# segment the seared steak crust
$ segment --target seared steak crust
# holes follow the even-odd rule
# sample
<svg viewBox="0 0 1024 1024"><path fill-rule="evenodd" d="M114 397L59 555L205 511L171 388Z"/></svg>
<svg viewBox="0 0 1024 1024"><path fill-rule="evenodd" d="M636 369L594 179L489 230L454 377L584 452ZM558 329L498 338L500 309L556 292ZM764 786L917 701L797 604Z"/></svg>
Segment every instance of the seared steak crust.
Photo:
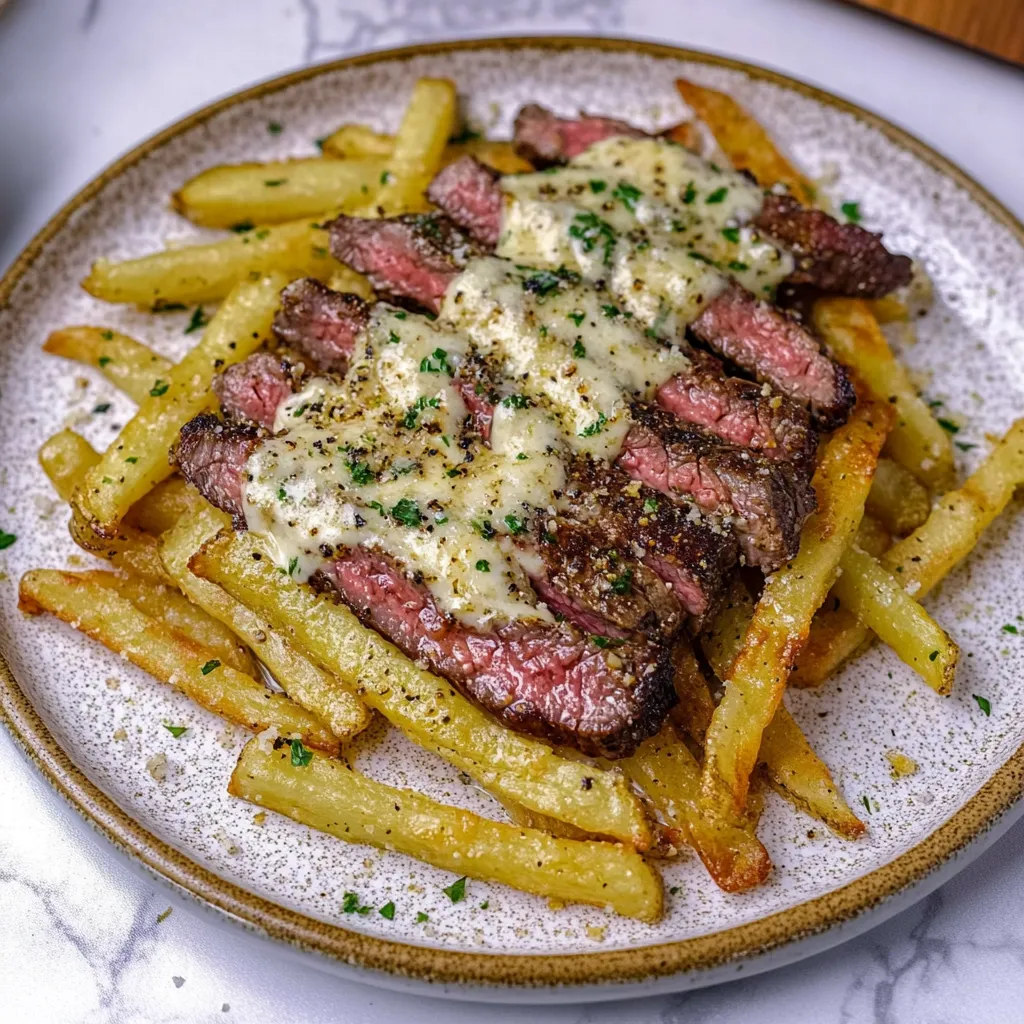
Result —
<svg viewBox="0 0 1024 1024"><path fill-rule="evenodd" d="M427 193L429 200L446 212L453 222L468 232L490 250L496 246L499 238L503 203L503 196L498 183L500 174L471 156L465 156L444 168L431 182Z"/></svg>
<svg viewBox="0 0 1024 1024"><path fill-rule="evenodd" d="M359 296L335 292L311 277L292 282L281 293L281 306L274 319L273 330L279 339L300 352L321 370L342 373L346 370L354 349L356 336L365 328L369 318L369 307Z"/></svg>
<svg viewBox="0 0 1024 1024"><path fill-rule="evenodd" d="M882 243L881 236L852 223L841 224L823 211L804 208L793 196L768 194L754 223L777 242L792 252L796 261L796 268L786 281L794 285L810 285L826 293L865 298L880 298L896 288L909 284L912 272L911 259L904 255L890 253Z"/></svg>
<svg viewBox="0 0 1024 1024"><path fill-rule="evenodd" d="M519 111L514 124L514 146L517 154L528 160L539 169L565 162L603 139L614 136L644 137L647 133L624 122L608 118L583 115L575 119L560 118L539 104L528 104Z"/></svg>

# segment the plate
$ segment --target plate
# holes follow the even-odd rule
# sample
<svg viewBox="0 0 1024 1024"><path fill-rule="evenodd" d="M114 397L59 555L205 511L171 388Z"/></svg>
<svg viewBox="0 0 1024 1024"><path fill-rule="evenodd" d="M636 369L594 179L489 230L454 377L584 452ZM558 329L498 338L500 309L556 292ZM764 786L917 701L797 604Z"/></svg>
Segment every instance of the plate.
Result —
<svg viewBox="0 0 1024 1024"><path fill-rule="evenodd" d="M86 564L67 536L66 517L35 461L41 439L69 424L103 447L132 411L97 375L40 353L40 344L51 328L85 321L122 329L176 359L188 348L187 312L153 316L96 302L77 287L94 258L137 255L200 233L168 210L167 197L185 178L212 164L316 153L314 141L345 120L394 130L414 79L426 75L452 76L467 99L471 119L504 136L519 105L536 99L569 114L581 107L655 128L685 114L672 83L681 74L733 94L837 199L859 201L867 225L922 261L936 287L934 309L895 340L930 398L964 424L956 439L961 473L968 473L1024 404L1024 227L947 160L879 118L800 82L719 57L640 42L534 38L423 45L321 65L257 86L190 116L127 154L73 199L30 245L0 284L0 451L4 498L1 526L19 539L2 554L0 706L11 729L55 786L131 857L194 897L274 938L324 955L314 962L385 983L435 982L478 997L548 999L622 995L625 987L680 989L718 980L742 966L752 971L839 939L859 914L890 912L910 886L938 870L1012 806L1024 784L1024 638L1002 630L1024 612L1024 519L1013 505L930 604L967 653L953 698L939 699L888 651L873 649L820 691L790 692L786 702L870 826L865 840L846 843L771 797L760 831L777 867L767 886L742 896L719 893L695 858L682 857L664 870L671 893L664 921L653 927L588 907L548 908L540 898L473 881L464 902L453 905L443 891L452 876L398 855L345 844L272 814L259 824L251 806L226 796L225 785L244 736L51 618L25 619L16 610L16 580L27 567ZM496 805L447 766L382 729L360 742L359 764L377 778L492 814ZM345 891L374 907L394 901L395 919L342 912ZM897 748L920 764L918 774L894 781L885 754ZM158 783L145 766L159 752L168 758L168 777ZM165 721L190 727L178 740L163 727ZM991 701L991 716L984 715L973 694Z"/></svg>

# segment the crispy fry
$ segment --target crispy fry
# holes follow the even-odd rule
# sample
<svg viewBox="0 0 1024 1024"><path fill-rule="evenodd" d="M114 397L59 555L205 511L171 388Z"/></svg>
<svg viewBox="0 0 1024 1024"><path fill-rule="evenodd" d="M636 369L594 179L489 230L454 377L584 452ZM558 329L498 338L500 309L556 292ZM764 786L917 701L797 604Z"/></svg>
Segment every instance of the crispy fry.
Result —
<svg viewBox="0 0 1024 1024"><path fill-rule="evenodd" d="M912 534L895 544L880 560L882 567L894 574L909 594L917 600L923 599L949 572L971 552L984 530L1005 508L1017 487L1024 483L1024 419L1016 421L983 463L961 488L945 494L936 505L927 521ZM794 685L819 686L842 662L860 650L870 638L871 632L843 607L836 612L820 614L815 623L808 646L799 658L794 675Z"/></svg>
<svg viewBox="0 0 1024 1024"><path fill-rule="evenodd" d="M707 681L688 641L684 639L676 643L672 653L674 676L674 685L679 703L672 709L671 716L674 724L701 746L713 714L715 705Z"/></svg>
<svg viewBox="0 0 1024 1024"><path fill-rule="evenodd" d="M876 519L866 512L857 530L854 542L860 548L876 558L880 557L892 544L893 538L887 529Z"/></svg>
<svg viewBox="0 0 1024 1024"><path fill-rule="evenodd" d="M186 422L211 404L210 384L216 372L247 357L267 338L285 279L277 273L253 282L238 285L210 322L200 343L155 386L130 422L123 429L96 466L92 467L72 499L76 514L82 518L83 526L105 536L112 535L130 507L174 471L167 454L177 441L179 430Z"/></svg>
<svg viewBox="0 0 1024 1024"><path fill-rule="evenodd" d="M743 809L749 776L756 762L762 734L778 708L793 660L805 642L813 614L821 604L837 574L839 561L859 524L879 452L892 418L886 405L862 399L847 424L834 433L820 459L813 481L819 506L804 526L799 552L789 564L769 578L744 638L744 645L730 669L726 691L708 730L702 781L702 800L724 817Z"/></svg>
<svg viewBox="0 0 1024 1024"><path fill-rule="evenodd" d="M308 655L421 746L435 751L503 799L510 799L540 813L566 821L590 833L612 836L643 849L650 844L650 831L643 810L622 777L559 757L543 744L510 731L463 698L446 683L417 666L370 629L362 627L348 609L278 573L261 542L251 534L225 534L205 546L190 562L191 572L223 587L228 593L271 622Z"/></svg>
<svg viewBox="0 0 1024 1024"><path fill-rule="evenodd" d="M817 755L784 704L780 703L762 738L757 761L764 765L770 783L782 796L799 809L822 821L834 832L844 838L855 839L864 832L864 825L853 813L835 785L828 767ZM719 678L727 678L733 662L742 648L747 627L753 616L755 603L741 580L735 580L723 607L702 639L702 646L712 668Z"/></svg>
<svg viewBox="0 0 1024 1024"><path fill-rule="evenodd" d="M937 692L944 695L951 693L959 654L958 646L924 609L903 589L898 580L868 554L852 546L844 554L841 562L842 574L833 586L833 592L840 602L887 644Z"/></svg>
<svg viewBox="0 0 1024 1024"><path fill-rule="evenodd" d="M231 630L255 651L288 695L297 703L324 720L339 739L348 740L366 728L372 720L372 712L348 689L342 686L302 654L261 616L227 594L221 587L195 576L188 570L188 561L201 546L228 524L226 515L208 506L198 515L185 518L160 540L160 553L169 575L187 597Z"/></svg>
<svg viewBox="0 0 1024 1024"><path fill-rule="evenodd" d="M277 225L255 229L218 242L171 249L120 262L97 260L81 286L92 295L110 302L129 303L146 308L177 303L189 304L222 300L238 284L265 273L280 272L289 280L307 275L325 280L340 274L349 283L345 289L370 299L373 293L366 279L345 267L330 255L326 231L308 218Z"/></svg>
<svg viewBox="0 0 1024 1024"><path fill-rule="evenodd" d="M172 365L170 361L128 336L114 330L85 326L76 326L61 329L50 334L43 346L43 351L99 368L108 380L138 403L144 401L157 379L166 376Z"/></svg>
<svg viewBox="0 0 1024 1024"><path fill-rule="evenodd" d="M678 832L683 840L694 848L717 885L727 892L744 891L763 882L771 869L771 861L767 852L756 836L751 822L732 822L708 812L700 800L701 767L670 726L665 726L657 736L645 741L633 756L616 762L633 782L644 791L661 819Z"/></svg>
<svg viewBox="0 0 1024 1024"><path fill-rule="evenodd" d="M254 676L258 674L258 668L250 652L225 625L207 613L172 586L157 583L130 575L99 570L78 574L84 582L109 589L130 601L137 609L150 617L158 620L188 639L209 650L226 664L239 671Z"/></svg>
<svg viewBox="0 0 1024 1024"><path fill-rule="evenodd" d="M315 218L327 211L346 211L371 201L379 189L385 165L379 158L339 159L308 158L276 162L218 166L207 169L189 180L172 198L173 208L199 226L229 228L241 224L274 224L309 217Z"/></svg>
<svg viewBox="0 0 1024 1024"><path fill-rule="evenodd" d="M298 736L305 745L336 754L338 742L322 722L284 696L270 693L257 680L220 662L213 651L183 637L168 626L138 610L127 598L80 575L52 570L33 570L23 575L19 590L19 609L32 615L47 611L107 646L161 681L170 684L203 707L239 725L258 730L275 727L282 737Z"/></svg>
<svg viewBox="0 0 1024 1024"><path fill-rule="evenodd" d="M813 313L814 326L836 359L852 367L877 401L890 403L896 412L896 421L886 445L886 453L932 490L940 493L956 485L950 436L934 418L912 384L905 368L895 359L877 322L864 302L856 299L829 298L816 301Z"/></svg>
<svg viewBox="0 0 1024 1024"><path fill-rule="evenodd" d="M38 457L41 466L59 496L65 501L69 501L76 487L84 478L85 473L99 462L100 456L92 447L87 440L69 429L64 429L45 441L39 451Z"/></svg>
<svg viewBox="0 0 1024 1024"><path fill-rule="evenodd" d="M891 533L904 537L923 523L928 517L931 507L928 490L905 468L891 459L882 457L879 461L866 504L866 512L878 519Z"/></svg>
<svg viewBox="0 0 1024 1024"><path fill-rule="evenodd" d="M307 764L296 764L287 749L264 750L255 739L244 748L229 785L229 793L350 842L357 842L394 850L462 875L492 881L551 898L609 906L621 914L653 923L663 910L660 876L634 851L618 844L564 840L535 830L488 820L465 810L443 805L421 794L384 785L365 776L346 763L313 755Z"/></svg>
<svg viewBox="0 0 1024 1024"><path fill-rule="evenodd" d="M393 154L394 136L376 132L364 124L349 123L341 126L324 139L321 144L321 149L325 157L331 157L342 159L377 157L389 157Z"/></svg>
<svg viewBox="0 0 1024 1024"><path fill-rule="evenodd" d="M159 556L156 538L126 524L121 523L110 537L101 536L82 524L81 520L72 515L69 524L69 531L76 544L83 549L140 578L159 584L172 583L164 568Z"/></svg>
<svg viewBox="0 0 1024 1024"><path fill-rule="evenodd" d="M723 93L684 79L676 79L676 86L683 100L708 127L718 144L737 170L748 170L760 184L766 187L779 183L787 185L794 196L807 206L816 202L816 190L813 184L781 154L763 127L731 97Z"/></svg>

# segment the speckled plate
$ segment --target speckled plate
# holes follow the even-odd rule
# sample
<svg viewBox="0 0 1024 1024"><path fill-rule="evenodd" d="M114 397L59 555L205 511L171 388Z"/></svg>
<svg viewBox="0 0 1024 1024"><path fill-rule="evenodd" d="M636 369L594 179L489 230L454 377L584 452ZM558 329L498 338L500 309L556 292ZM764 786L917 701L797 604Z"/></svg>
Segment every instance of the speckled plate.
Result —
<svg viewBox="0 0 1024 1024"><path fill-rule="evenodd" d="M345 844L274 815L258 825L251 806L228 797L224 787L244 736L51 618L25 619L16 611L16 580L28 567L84 565L35 457L41 439L69 423L102 448L132 411L98 376L39 352L47 331L67 323L98 323L138 335L174 359L186 351L185 314L146 315L94 301L76 286L94 258L139 255L197 232L167 209L167 195L186 178L209 164L315 153L313 141L344 120L393 130L413 81L423 75L451 75L467 98L471 117L504 136L519 105L537 98L568 114L581 107L656 128L685 113L671 83L680 73L730 92L759 117L805 169L832 182L836 198L859 200L868 226L885 229L889 244L922 260L936 286L936 307L903 342L903 356L921 374L926 393L965 425L957 436L960 470L969 471L1024 404L1024 228L980 187L919 142L862 110L783 76L719 58L641 42L533 39L419 46L316 67L248 90L190 117L133 150L72 200L37 237L0 284L0 460L4 497L0 525L19 539L0 555L0 705L12 729L52 782L129 855L184 891L268 935L322 955L319 964L390 984L445 983L445 990L486 998L560 999L690 987L799 956L829 943L905 901L908 887L953 871L957 853L1005 814L1021 794L1024 759L1024 637L1001 630L1024 610L1024 518L1012 506L930 604L967 653L953 697L940 700L888 651L873 649L820 692L791 692L786 702L870 826L866 839L846 843L772 797L760 830L776 866L768 885L743 896L718 892L694 857L665 865L670 895L665 919L654 927L581 906L552 911L542 900L494 885L470 882L466 901L453 905L443 891L452 877L399 855ZM378 778L494 815L498 807L443 763L382 730L360 742L360 764ZM395 902L395 919L341 912L346 890L373 907ZM916 775L895 781L884 754L901 749L921 766ZM145 764L157 752L168 757L167 780L155 782ZM162 726L167 722L190 727L178 740ZM991 701L991 716L982 714L974 693Z"/></svg>

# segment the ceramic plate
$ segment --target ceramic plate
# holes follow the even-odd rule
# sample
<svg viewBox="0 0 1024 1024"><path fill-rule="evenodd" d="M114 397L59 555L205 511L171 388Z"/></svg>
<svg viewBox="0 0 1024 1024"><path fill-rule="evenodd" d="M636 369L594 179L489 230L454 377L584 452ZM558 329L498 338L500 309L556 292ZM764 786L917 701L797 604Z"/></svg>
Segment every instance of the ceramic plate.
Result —
<svg viewBox="0 0 1024 1024"><path fill-rule="evenodd" d="M533 39L413 47L318 67L251 89L192 116L128 154L74 199L36 239L0 285L0 455L4 497L0 525L19 539L1 555L0 646L8 667L0 680L0 703L14 731L54 784L132 856L194 896L278 939L325 954L320 963L357 965L379 980L386 975L488 988L493 996L531 988L534 998L554 998L555 985L607 995L627 983L678 989L720 978L737 960L756 970L767 952L848 921L937 869L1017 801L1024 762L1024 636L1002 630L1024 612L1024 517L1012 506L930 604L966 653L954 696L940 700L888 651L873 649L819 692L790 692L786 702L870 826L866 839L846 843L772 796L759 830L776 866L769 884L750 894L729 897L716 889L695 857L666 864L667 914L653 927L584 906L552 910L541 899L472 881L465 902L452 904L443 890L453 877L402 856L345 844L272 814L258 825L251 806L228 797L224 786L245 737L52 618L25 619L16 611L16 580L29 567L86 564L68 539L65 508L57 503L35 460L41 439L69 424L103 448L132 411L97 375L41 353L40 344L51 328L81 322L117 327L177 359L193 340L183 333L188 313L148 315L94 301L77 286L94 258L139 255L197 232L168 209L167 195L188 177L211 164L315 153L314 140L345 120L393 131L412 85L422 75L450 75L466 98L471 119L506 137L518 106L537 99L567 114L582 107L657 129L685 114L672 82L680 74L734 94L838 200L857 200L869 227L885 230L888 245L921 259L936 287L934 309L897 341L930 398L963 426L956 438L960 472L968 473L1024 406L1024 231L1011 215L947 162L898 130L842 101L781 76L715 57L642 43ZM494 815L498 807L448 766L382 730L361 741L359 764L379 779ZM372 908L394 901L395 919L342 913L342 895L349 890ZM918 774L894 781L885 753L897 748L919 763ZM168 757L167 778L155 782L146 764L158 752ZM166 722L189 726L178 740L163 727ZM991 702L991 716L981 712L975 693Z"/></svg>

